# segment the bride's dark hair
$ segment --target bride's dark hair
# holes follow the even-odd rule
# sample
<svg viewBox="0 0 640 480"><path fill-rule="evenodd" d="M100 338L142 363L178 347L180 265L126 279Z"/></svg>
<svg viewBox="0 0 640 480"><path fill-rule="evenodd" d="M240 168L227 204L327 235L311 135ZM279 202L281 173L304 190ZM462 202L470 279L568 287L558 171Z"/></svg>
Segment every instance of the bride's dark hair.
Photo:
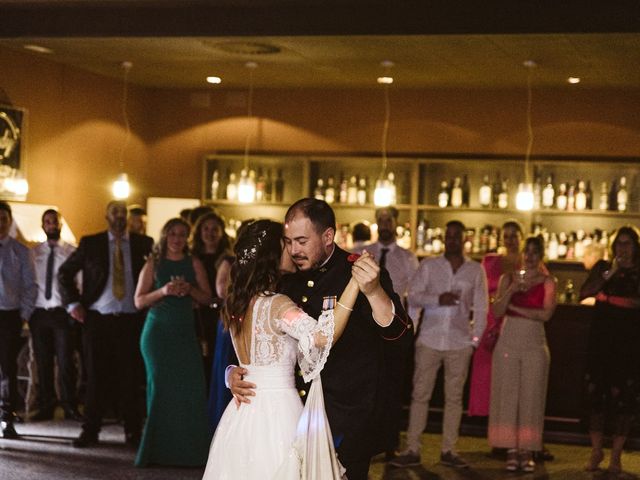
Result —
<svg viewBox="0 0 640 480"><path fill-rule="evenodd" d="M268 220L257 220L247 225L241 231L234 247L235 260L231 268L228 292L223 312L223 322L226 329L231 329L234 333L242 331L244 317L254 296L261 293L270 292L275 288L280 276L280 264L282 252L282 243L283 227L281 223Z"/></svg>

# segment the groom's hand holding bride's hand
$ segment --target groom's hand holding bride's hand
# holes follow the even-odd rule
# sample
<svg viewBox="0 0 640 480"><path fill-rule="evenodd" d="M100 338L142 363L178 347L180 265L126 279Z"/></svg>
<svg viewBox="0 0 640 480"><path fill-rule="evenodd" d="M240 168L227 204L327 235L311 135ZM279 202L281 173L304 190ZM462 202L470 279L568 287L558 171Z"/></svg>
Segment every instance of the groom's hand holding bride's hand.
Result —
<svg viewBox="0 0 640 480"><path fill-rule="evenodd" d="M371 254L365 250L359 258L354 263L352 270L352 275L358 284L360 290L365 296L369 296L377 291L377 289L381 288L379 280L380 278L380 268Z"/></svg>
<svg viewBox="0 0 640 480"><path fill-rule="evenodd" d="M228 379L230 389L233 395L236 406L239 407L243 403L252 403L248 397L255 396L255 392L256 384L243 380L243 376L249 372L245 368L239 367L234 367L231 372Z"/></svg>

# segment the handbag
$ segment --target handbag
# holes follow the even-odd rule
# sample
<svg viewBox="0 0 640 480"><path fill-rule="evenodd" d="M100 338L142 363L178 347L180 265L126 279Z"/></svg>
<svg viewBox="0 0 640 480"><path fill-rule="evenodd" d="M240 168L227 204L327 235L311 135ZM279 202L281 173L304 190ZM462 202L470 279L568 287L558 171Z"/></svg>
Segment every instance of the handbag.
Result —
<svg viewBox="0 0 640 480"><path fill-rule="evenodd" d="M499 318L490 328L486 329L481 342L481 346L490 352L494 350L500 335L502 324L503 319Z"/></svg>

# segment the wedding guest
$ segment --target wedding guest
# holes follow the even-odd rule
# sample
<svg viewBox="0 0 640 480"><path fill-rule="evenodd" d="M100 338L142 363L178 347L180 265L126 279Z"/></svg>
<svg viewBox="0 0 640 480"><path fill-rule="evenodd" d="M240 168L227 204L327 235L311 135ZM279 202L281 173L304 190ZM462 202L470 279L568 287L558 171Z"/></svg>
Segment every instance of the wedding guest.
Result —
<svg viewBox="0 0 640 480"><path fill-rule="evenodd" d="M487 315L487 323L479 345L473 355L471 372L468 411L468 416L478 416L487 417L489 413L491 381L492 352L495 345L496 337L499 333L503 318L496 318L490 308ZM481 263L486 275L490 305L494 302L500 277L504 274L509 274L519 269L522 259L521 249L523 238L523 229L517 221L507 221L502 226L502 245L504 249L504 254L489 253L484 256Z"/></svg>
<svg viewBox="0 0 640 480"><path fill-rule="evenodd" d="M34 312L29 322L35 360L37 365L38 385L37 393L38 413L30 418L34 421L52 420L57 400L54 385L54 358L58 371L58 390L60 394L60 402L66 419L81 420L81 416L77 410L76 385L76 374L73 359L73 341L72 320L63 306L57 280L59 268L75 250L74 246L67 243L60 238L62 223L59 213L52 209L47 209L42 216L42 227L48 239L35 246L33 250L38 291Z"/></svg>
<svg viewBox="0 0 640 480"><path fill-rule="evenodd" d="M142 439L135 462L136 466L142 467L152 465L196 466L205 465L210 438L206 415L206 393L201 361L194 326L192 303L207 304L212 300L205 269L200 260L190 255L188 249L189 225L180 218L170 219L163 227L159 242L141 272L134 299L137 309L149 309L142 334L140 346L145 363L147 375L147 418Z"/></svg>
<svg viewBox="0 0 640 480"><path fill-rule="evenodd" d="M485 274L480 265L464 255L463 247L465 228L461 221L453 220L447 223L445 233L445 251L443 255L423 260L411 281L409 289L409 304L424 308L424 316L415 347L415 362L412 395L407 433L407 447L403 454L391 461L391 465L401 467L421 465L421 436L427 424L429 404L440 366L444 366L445 399L442 441L440 459L442 464L456 468L468 468L468 463L456 451L462 413L463 391L473 350L478 344L486 322L488 299Z"/></svg>
<svg viewBox="0 0 640 480"><path fill-rule="evenodd" d="M139 348L139 339L144 319L143 314L136 309L134 302L134 293L139 274L153 245L152 238L127 231L127 207L123 201L111 201L107 206L105 218L108 224L108 230L82 238L78 247L60 267L58 278L63 303L74 320L82 324L82 332L85 366L87 373L87 387L84 414L85 418L80 435L72 442L75 447L84 448L98 444L105 402L109 397L108 393L113 387L122 406L126 444L137 447L139 443L142 424L142 414L139 384L142 367ZM76 284L76 275L82 271L82 286L81 291ZM117 385L111 385L113 379Z"/></svg>
<svg viewBox="0 0 640 480"><path fill-rule="evenodd" d="M640 243L638 230L632 226L625 226L618 229L611 244L611 261L600 260L592 269L580 292L580 298L595 297L595 312L588 343L588 361L586 379L590 411L589 427L592 449L586 470L596 471L604 458L603 448L605 423L608 418L613 420L613 433L611 454L608 469L615 474L622 472L621 455L639 406L640 390L640 296Z"/></svg>
<svg viewBox="0 0 640 480"><path fill-rule="evenodd" d="M220 268L230 268L230 258L232 258L231 241L224 228L225 224L223 219L215 212L209 211L199 216L195 222L191 242L193 256L200 260L206 271L208 283L214 294L214 300L206 305L198 305L194 310L196 330L199 341L203 362L206 388L208 392L211 379L211 372L215 349L217 333L219 331L221 302L217 289L217 273Z"/></svg>
<svg viewBox="0 0 640 480"><path fill-rule="evenodd" d="M15 411L18 402L17 381L17 358L21 343L21 336L23 320L29 319L33 311L38 291L35 276L33 262L28 248L23 245L9 235L13 220L11 205L4 201L0 201L0 263L2 270L0 277L0 413L0 430L4 439L14 439L19 438L14 426L17 417Z"/></svg>
<svg viewBox="0 0 640 480"><path fill-rule="evenodd" d="M556 306L556 282L543 265L544 245L541 237L530 237L525 241L522 269L501 276L492 309L496 317L504 317L501 333L493 354L492 369L491 397L488 436L491 447L508 449L505 468L509 471L522 470L529 473L535 470L534 452L542 450L542 438L550 357L543 323L551 318Z"/></svg>

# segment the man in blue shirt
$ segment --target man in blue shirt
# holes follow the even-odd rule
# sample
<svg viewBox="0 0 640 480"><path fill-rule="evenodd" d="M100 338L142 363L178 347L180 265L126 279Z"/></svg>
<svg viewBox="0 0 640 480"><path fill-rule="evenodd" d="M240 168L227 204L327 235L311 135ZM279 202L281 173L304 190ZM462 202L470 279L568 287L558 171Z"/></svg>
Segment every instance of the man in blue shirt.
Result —
<svg viewBox="0 0 640 480"><path fill-rule="evenodd" d="M16 439L18 435L14 427L15 411L17 400L17 357L21 343L21 335L23 319L29 319L33 311L37 293L34 268L29 249L8 235L13 221L11 206L6 202L0 200L0 416L0 424L2 437L6 439Z"/></svg>

